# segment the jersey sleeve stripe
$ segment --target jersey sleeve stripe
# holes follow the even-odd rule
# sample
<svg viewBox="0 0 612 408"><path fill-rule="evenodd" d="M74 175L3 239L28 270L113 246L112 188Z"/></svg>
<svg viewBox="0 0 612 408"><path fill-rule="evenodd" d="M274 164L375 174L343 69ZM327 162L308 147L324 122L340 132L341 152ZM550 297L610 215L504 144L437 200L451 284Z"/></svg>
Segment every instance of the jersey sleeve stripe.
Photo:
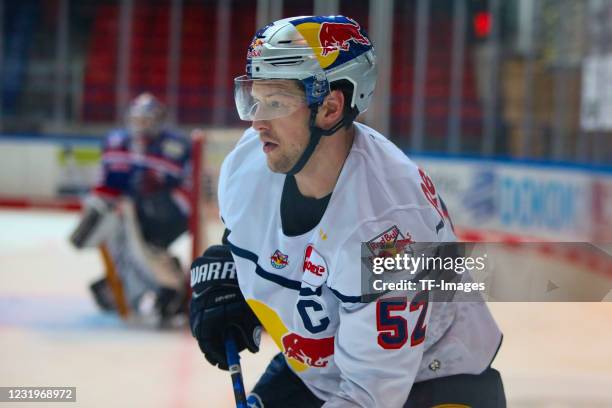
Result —
<svg viewBox="0 0 612 408"><path fill-rule="evenodd" d="M346 303L360 303L362 300L361 296L355 296L345 295L334 289L328 286L328 287L331 291L341 302Z"/></svg>

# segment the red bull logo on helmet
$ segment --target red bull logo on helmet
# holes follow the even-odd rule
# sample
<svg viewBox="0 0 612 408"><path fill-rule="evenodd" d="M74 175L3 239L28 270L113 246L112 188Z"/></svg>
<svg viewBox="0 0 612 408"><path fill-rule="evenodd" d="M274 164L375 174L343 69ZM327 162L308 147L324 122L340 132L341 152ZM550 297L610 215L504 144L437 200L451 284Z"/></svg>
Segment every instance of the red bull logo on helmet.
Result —
<svg viewBox="0 0 612 408"><path fill-rule="evenodd" d="M332 52L341 50L345 51L349 51L352 42L356 42L365 45L371 45L370 41L360 33L360 27L356 22L352 23L339 23L325 22L320 25L319 39L322 49L321 55L325 56Z"/></svg>
<svg viewBox="0 0 612 408"><path fill-rule="evenodd" d="M264 44L263 40L259 38L254 38L249 47L247 51L247 58L250 58L257 57L261 56L261 52Z"/></svg>
<svg viewBox="0 0 612 408"><path fill-rule="evenodd" d="M322 69L330 69L354 58L371 49L372 45L365 32L355 20L342 16L314 16L293 20L291 22L313 50Z"/></svg>
<svg viewBox="0 0 612 408"><path fill-rule="evenodd" d="M293 359L303 364L313 367L321 368L326 367L329 361L332 357L334 353L334 337L330 337L319 339L309 338L303 337L295 333L290 332L282 337L283 352L286 358Z"/></svg>

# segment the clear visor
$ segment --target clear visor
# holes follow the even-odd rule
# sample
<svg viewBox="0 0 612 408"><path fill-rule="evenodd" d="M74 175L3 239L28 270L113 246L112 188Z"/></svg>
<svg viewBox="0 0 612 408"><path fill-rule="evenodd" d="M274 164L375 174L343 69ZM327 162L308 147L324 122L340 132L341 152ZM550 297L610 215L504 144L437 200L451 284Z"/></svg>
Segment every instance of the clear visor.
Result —
<svg viewBox="0 0 612 408"><path fill-rule="evenodd" d="M295 85L295 81L287 80L250 79L246 75L234 79L234 93L235 101L238 113L241 120L249 121L260 120L269 120L284 117L290 115L300 109L307 106L304 92Z"/></svg>

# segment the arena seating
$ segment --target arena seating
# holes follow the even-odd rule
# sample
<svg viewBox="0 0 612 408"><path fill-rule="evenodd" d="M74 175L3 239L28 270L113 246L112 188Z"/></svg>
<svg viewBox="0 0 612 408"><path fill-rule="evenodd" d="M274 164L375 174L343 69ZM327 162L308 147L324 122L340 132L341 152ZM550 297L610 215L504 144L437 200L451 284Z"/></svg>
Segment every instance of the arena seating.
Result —
<svg viewBox="0 0 612 408"><path fill-rule="evenodd" d="M215 99L215 66L213 57L221 46L226 47L230 58L226 83L216 85L229 94L222 109L222 125L238 124L233 108L231 78L244 72L244 58L249 39L255 29L255 0L233 0L232 5L230 39L217 39L217 2L184 2L181 30L181 59L179 73L179 95L178 118L181 123L212 123ZM169 1L135 1L132 23L129 87L131 96L146 90L151 91L163 99L166 97L168 59L169 17ZM101 4L98 9L91 35L91 43L86 60L83 112L85 121L111 121L115 119L118 22L118 4ZM435 147L435 139L446 137L449 109L451 52L448 46L452 31L452 18L447 10L433 10L428 32L430 48L427 60L427 77L425 87L426 134ZM392 135L406 141L411 131L414 61L414 2L397 2L394 17L393 57L391 97L392 115ZM465 51L461 115L462 133L468 137L481 134L481 109L477 93L469 43ZM368 3L362 0L344 1L340 3L341 10L364 24L367 30ZM312 6L297 6L290 2L285 5L283 12L287 15L305 14ZM245 13L244 9L251 9L254 13Z"/></svg>

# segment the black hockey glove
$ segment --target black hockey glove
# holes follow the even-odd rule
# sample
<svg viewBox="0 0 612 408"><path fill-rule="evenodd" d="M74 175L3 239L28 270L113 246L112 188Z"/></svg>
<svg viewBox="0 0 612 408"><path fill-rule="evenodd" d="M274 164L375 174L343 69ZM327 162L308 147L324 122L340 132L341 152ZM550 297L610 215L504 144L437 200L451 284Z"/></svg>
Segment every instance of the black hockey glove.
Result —
<svg viewBox="0 0 612 408"><path fill-rule="evenodd" d="M190 324L191 330L207 360L214 366L218 365L223 370L228 370L225 351L224 340L229 333L233 336L239 352L247 348L254 353L258 351L261 333L261 324L245 300L239 288L233 260L228 245L216 245L208 248L201 256L194 260L191 266L191 278L192 296L190 306Z"/></svg>

